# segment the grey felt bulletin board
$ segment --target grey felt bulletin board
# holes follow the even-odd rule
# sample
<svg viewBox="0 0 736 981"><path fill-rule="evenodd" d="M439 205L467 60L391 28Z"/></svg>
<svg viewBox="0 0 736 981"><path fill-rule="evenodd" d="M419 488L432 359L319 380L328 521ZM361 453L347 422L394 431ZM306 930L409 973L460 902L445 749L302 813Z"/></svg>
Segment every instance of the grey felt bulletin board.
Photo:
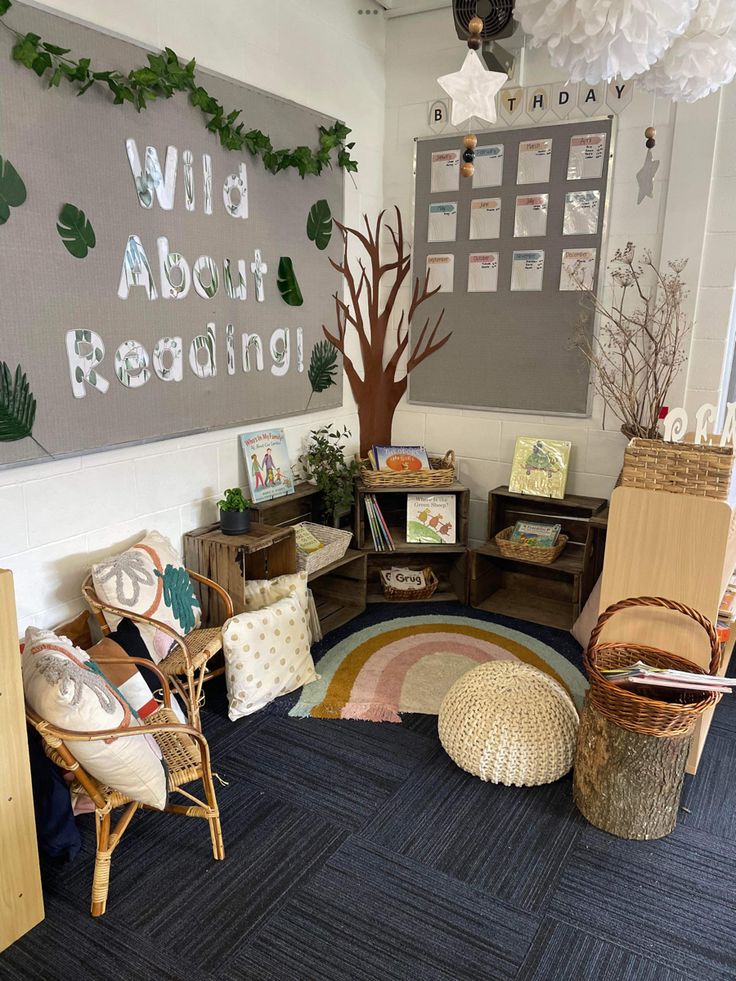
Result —
<svg viewBox="0 0 736 981"><path fill-rule="evenodd" d="M307 373L312 349L334 317L333 294L340 280L327 259L340 251L337 232L323 252L305 235L309 207L324 198L334 217L343 218L343 173L337 166L302 180L294 169L272 175L249 152L226 151L205 127L206 119L182 94L152 104L139 114L129 104L116 108L107 89L94 87L81 97L65 82L55 89L10 59L14 36L5 31L0 38L0 155L14 166L26 185L27 199L0 227L0 361L23 367L38 405L32 437L0 442L0 467L225 427L253 428L254 422L342 405L342 371L338 361L334 386L313 395ZM240 107L245 125L269 133L275 147L318 146L318 126L332 124L334 119L240 83L200 70L203 84L229 110ZM126 72L147 63L145 49L16 2L4 17L10 26L71 49L73 57L90 57L94 69L114 68ZM125 143L133 138L142 161L147 145L156 149L163 169L168 146L178 149L178 168L172 209L166 211L156 198L149 209L140 205ZM161 238L193 268L200 256L212 256L219 274L219 289L210 297L191 289L183 299L166 298L159 253ZM104 393L85 381L83 398L73 394L74 367L67 352L68 333L93 330L103 340L104 357L95 372L108 386ZM55 227L66 202L82 209L93 225L97 245L82 259L69 255ZM148 259L158 295L152 300L143 286L131 286L127 299L118 295L126 245L133 234L139 237ZM161 337L182 339L182 379L162 380L153 367L154 348ZM227 212L222 188L229 175L237 175L242 161L247 173L248 218L234 217ZM276 288L280 257L291 258L303 296L302 306L287 305ZM145 382L131 388L120 379L141 381L140 360L116 364L116 352L125 341L136 341L151 360ZM193 344L205 349L210 342L217 373L197 373L189 362ZM246 299L227 291L223 264L227 257L237 284L239 259L244 262ZM257 249L266 267L263 302L258 301L253 265ZM249 346L250 371L244 371L243 336L259 335L263 362L260 367L255 341ZM185 199L184 151L191 152L194 200ZM211 214L204 210L206 155L211 160ZM284 372L284 336L289 332L289 365Z"/></svg>
<svg viewBox="0 0 736 981"><path fill-rule="evenodd" d="M612 117L575 122L493 131L478 135L478 148L501 143L505 149L501 185L475 188L471 179L460 176L458 190L431 192L431 162L433 152L462 149L462 134L417 141L413 259L413 275L424 277L428 254L454 254L453 291L439 293L424 304L413 330L419 331L426 316L436 317L444 306L443 330L453 330L449 343L410 373L409 402L422 404L581 416L589 412L589 367L572 342L578 326L592 337L595 319L591 305L579 292L559 290L563 249L596 248L593 288L598 289L612 138ZM567 180L568 156L571 136L606 133L606 149L600 178ZM577 235L563 234L565 195L571 191L601 191L596 234ZM518 146L522 141L552 139L549 182L517 185ZM535 237L515 237L515 207L517 195L549 194L546 235ZM546 252L541 291L511 291L512 252L540 249ZM469 239L471 200L492 197L501 199L500 233L497 238ZM483 252L498 252L497 291L468 293L468 255ZM451 242L428 242L428 218L430 203L457 201L456 236Z"/></svg>

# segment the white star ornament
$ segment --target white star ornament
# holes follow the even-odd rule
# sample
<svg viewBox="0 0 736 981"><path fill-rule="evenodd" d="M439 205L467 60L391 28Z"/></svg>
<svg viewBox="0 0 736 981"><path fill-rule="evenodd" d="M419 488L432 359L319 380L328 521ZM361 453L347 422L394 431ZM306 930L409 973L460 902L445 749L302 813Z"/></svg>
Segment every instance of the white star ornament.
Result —
<svg viewBox="0 0 736 981"><path fill-rule="evenodd" d="M488 71L484 67L476 51L469 50L461 69L457 72L437 78L438 83L452 99L452 124L457 125L474 116L494 124L497 120L496 99L497 93L508 80L506 73Z"/></svg>

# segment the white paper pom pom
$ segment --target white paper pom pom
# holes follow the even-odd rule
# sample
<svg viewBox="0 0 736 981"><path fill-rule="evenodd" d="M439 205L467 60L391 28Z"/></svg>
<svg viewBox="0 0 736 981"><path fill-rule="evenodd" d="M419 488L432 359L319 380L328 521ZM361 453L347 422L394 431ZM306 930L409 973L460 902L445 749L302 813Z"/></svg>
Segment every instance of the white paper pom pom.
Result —
<svg viewBox="0 0 736 981"><path fill-rule="evenodd" d="M628 79L647 70L660 58L675 39L685 31L695 11L697 0L516 0L515 16L530 39L533 47L547 46L552 65L566 71L570 81L594 83L619 77Z"/></svg>
<svg viewBox="0 0 736 981"><path fill-rule="evenodd" d="M676 39L664 55L640 80L643 87L653 93L679 101L693 102L708 95L732 81L736 74L736 5L730 0L701 0L694 16L684 35Z"/></svg>

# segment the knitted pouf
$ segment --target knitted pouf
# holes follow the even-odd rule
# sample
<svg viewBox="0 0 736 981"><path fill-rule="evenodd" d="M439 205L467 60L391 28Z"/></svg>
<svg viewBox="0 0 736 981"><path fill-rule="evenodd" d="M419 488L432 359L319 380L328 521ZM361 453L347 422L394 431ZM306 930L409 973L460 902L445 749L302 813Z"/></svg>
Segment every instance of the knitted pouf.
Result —
<svg viewBox="0 0 736 981"><path fill-rule="evenodd" d="M522 661L494 661L481 664L460 677L448 691L440 707L438 723L440 741L448 754L458 766L483 780L508 785L529 786L552 782L566 774L572 768L579 714L566 690L546 673Z"/></svg>

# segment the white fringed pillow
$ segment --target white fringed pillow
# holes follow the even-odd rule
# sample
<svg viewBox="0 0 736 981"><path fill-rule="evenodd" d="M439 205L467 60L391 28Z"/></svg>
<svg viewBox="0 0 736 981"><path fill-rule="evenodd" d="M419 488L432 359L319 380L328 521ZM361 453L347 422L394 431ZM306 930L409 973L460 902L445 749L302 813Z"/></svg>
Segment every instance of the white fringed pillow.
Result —
<svg viewBox="0 0 736 981"><path fill-rule="evenodd" d="M223 629L223 646L226 665L226 678L229 702L229 718L233 721L257 711L280 695L286 694L318 678L310 652L306 613L297 597L291 596L279 600L267 607L239 614L227 621Z"/></svg>

